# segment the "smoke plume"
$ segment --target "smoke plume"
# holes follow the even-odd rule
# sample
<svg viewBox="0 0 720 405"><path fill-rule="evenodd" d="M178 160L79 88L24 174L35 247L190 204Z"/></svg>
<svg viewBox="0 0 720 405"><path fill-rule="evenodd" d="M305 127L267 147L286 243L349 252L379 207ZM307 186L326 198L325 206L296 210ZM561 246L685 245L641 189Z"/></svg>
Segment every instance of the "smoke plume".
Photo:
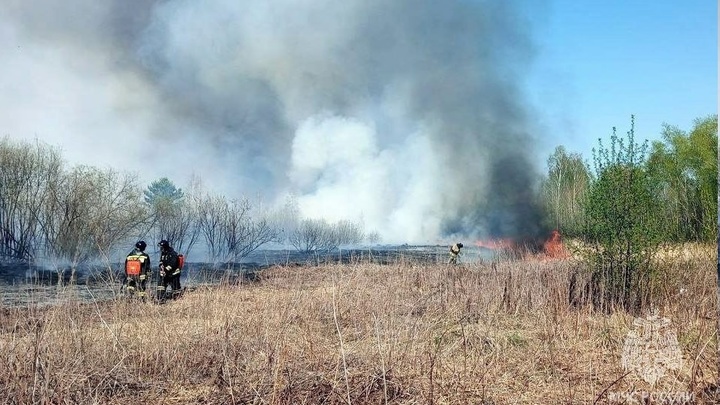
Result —
<svg viewBox="0 0 720 405"><path fill-rule="evenodd" d="M229 196L259 194L270 200L295 195L303 216L362 221L367 230L377 230L386 242L434 242L451 237L512 237L535 232L542 218L533 199L535 183L532 128L522 90L527 67L532 62L533 48L519 5L509 1L471 0L436 1L432 0L272 0L192 0L35 1L9 0L0 5L0 45L5 56L0 81L0 132L15 137L38 138L61 147L68 160L137 171L147 182L166 176L180 185L190 174L198 174L205 184Z"/></svg>

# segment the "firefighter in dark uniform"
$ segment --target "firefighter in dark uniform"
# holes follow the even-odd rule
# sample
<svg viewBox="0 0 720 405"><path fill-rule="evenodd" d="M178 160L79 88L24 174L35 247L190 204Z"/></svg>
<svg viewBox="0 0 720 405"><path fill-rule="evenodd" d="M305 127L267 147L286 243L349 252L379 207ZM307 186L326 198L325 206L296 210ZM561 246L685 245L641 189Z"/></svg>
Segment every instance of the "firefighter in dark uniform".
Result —
<svg viewBox="0 0 720 405"><path fill-rule="evenodd" d="M150 257L145 251L147 245L145 241L140 240L135 244L135 248L126 256L125 265L125 278L126 292L131 296L136 296L144 300L147 298L146 287L152 273Z"/></svg>
<svg viewBox="0 0 720 405"><path fill-rule="evenodd" d="M457 243L456 243L450 247L450 258L448 264L457 264L458 258L460 253L460 249L463 248L463 244L459 242Z"/></svg>
<svg viewBox="0 0 720 405"><path fill-rule="evenodd" d="M180 268L180 263L177 252L172 248L167 240L162 240L157 244L160 248L160 261L159 265L160 271L157 288L157 297L158 301L163 302L165 301L167 287L170 286L172 293L171 297L176 300L181 293L180 278L181 269Z"/></svg>

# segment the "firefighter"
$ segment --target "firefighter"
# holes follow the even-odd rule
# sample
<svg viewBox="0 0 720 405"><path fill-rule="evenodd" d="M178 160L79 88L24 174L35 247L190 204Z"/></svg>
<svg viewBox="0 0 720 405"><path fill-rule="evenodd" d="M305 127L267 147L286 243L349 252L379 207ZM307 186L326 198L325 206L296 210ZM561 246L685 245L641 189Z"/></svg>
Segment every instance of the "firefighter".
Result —
<svg viewBox="0 0 720 405"><path fill-rule="evenodd" d="M463 244L459 242L451 246L450 247L450 258L448 264L457 264L461 248L463 248Z"/></svg>
<svg viewBox="0 0 720 405"><path fill-rule="evenodd" d="M171 299L177 299L181 293L180 278L181 271L179 258L177 252L172 248L167 240L162 240L157 244L160 248L160 261L159 265L160 273L157 288L157 298L160 303L164 302L166 297L167 287L170 286L172 292Z"/></svg>
<svg viewBox="0 0 720 405"><path fill-rule="evenodd" d="M136 296L144 301L147 296L146 291L146 287L152 273L151 266L151 261L149 256L145 251L147 245L145 241L141 240L135 244L135 248L126 256L125 265L125 278L126 292L131 296Z"/></svg>

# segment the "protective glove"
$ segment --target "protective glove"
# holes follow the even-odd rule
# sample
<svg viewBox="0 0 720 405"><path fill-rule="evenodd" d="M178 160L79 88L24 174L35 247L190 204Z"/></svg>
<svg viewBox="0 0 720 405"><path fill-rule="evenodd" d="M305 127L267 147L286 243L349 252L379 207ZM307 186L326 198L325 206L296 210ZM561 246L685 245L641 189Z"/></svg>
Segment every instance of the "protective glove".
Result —
<svg viewBox="0 0 720 405"><path fill-rule="evenodd" d="M165 277L165 273L162 269L159 274L160 277L163 278Z"/></svg>
<svg viewBox="0 0 720 405"><path fill-rule="evenodd" d="M139 277L140 280L142 281L146 280L147 277L146 274L141 274Z"/></svg>

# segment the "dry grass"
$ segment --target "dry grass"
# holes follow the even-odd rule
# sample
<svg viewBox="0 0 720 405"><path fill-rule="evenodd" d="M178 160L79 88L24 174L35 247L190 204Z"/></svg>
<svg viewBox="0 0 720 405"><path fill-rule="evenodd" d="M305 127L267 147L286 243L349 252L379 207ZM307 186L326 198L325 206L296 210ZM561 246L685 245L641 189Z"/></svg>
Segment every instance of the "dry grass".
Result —
<svg viewBox="0 0 720 405"><path fill-rule="evenodd" d="M71 302L47 308L3 308L0 328L0 397L4 403L297 404L565 404L608 403L606 392L631 390L692 391L697 402L710 401L704 391L717 381L715 248L711 247L695 249L691 255L670 255L658 264L668 271L656 293L662 315L673 320L685 359L683 369L663 379L658 387L650 387L633 375L623 376L620 359L623 341L634 319L626 314L601 315L588 308L568 306L569 275L579 265L572 261L514 261L456 266L421 265L400 261L393 265L357 264L314 267L279 267L264 271L259 282L197 290L186 294L181 300L160 306L121 300L91 304Z"/></svg>

